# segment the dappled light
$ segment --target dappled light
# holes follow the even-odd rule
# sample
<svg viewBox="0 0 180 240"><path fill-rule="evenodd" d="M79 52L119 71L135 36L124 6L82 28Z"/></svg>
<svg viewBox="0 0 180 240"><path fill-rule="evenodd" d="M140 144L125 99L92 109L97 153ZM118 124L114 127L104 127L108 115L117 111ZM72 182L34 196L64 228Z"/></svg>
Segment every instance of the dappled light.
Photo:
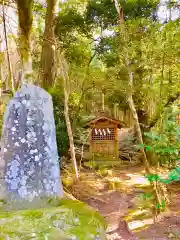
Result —
<svg viewBox="0 0 180 240"><path fill-rule="evenodd" d="M132 178L128 181L127 182L128 187L129 186L133 186L135 184L144 185L142 186L146 185L150 185L149 184L148 180L144 177L140 175L134 174L125 174L129 177L130 177Z"/></svg>
<svg viewBox="0 0 180 240"><path fill-rule="evenodd" d="M151 219L145 219L140 221L136 220L138 221L133 221L129 223L128 224L130 229L132 230L136 230L136 231L140 229L142 230L142 229L146 228L150 225L153 224L153 220Z"/></svg>

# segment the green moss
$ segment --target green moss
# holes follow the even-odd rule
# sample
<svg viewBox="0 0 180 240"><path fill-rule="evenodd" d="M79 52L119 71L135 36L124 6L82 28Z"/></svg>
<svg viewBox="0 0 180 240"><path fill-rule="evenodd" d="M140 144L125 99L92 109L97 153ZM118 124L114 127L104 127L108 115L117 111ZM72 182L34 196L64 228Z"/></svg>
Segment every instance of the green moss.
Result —
<svg viewBox="0 0 180 240"><path fill-rule="evenodd" d="M62 200L50 201L52 205L51 207L45 208L7 212L4 211L0 212L0 240L11 239L11 240L18 239L38 239L36 240L45 239L51 240L56 239L74 239L85 240L95 239L95 236L102 235L100 239L106 239L104 234L106 226L105 227L104 219L94 210L87 205L83 203L78 201L66 200Z"/></svg>

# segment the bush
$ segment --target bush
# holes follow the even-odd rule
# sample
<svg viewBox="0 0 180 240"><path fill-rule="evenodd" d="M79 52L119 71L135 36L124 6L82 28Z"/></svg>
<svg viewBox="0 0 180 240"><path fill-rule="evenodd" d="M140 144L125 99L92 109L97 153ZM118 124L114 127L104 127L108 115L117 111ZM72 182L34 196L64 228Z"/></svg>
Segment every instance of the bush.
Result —
<svg viewBox="0 0 180 240"><path fill-rule="evenodd" d="M178 112L176 111L171 110L167 110L165 117L164 115L163 123L159 130L157 129L154 131L149 133L145 133L145 136L149 138L150 142L149 146L145 146L146 151L150 151L155 153L158 158L160 165L167 164L172 167L174 167L175 166L177 161L180 160L179 154L180 144L180 127L176 122L176 116Z"/></svg>
<svg viewBox="0 0 180 240"><path fill-rule="evenodd" d="M56 138L57 142L58 150L59 157L66 156L68 155L69 143L67 131L65 119L64 112L64 101L63 96L59 90L54 89L49 91L52 97L54 108L54 115L56 127Z"/></svg>

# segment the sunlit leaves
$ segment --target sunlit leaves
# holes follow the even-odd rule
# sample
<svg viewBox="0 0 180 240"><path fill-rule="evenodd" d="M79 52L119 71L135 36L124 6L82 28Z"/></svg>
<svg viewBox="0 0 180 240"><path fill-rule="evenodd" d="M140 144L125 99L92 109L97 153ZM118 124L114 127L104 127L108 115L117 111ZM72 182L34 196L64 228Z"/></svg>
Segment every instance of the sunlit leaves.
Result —
<svg viewBox="0 0 180 240"><path fill-rule="evenodd" d="M162 211L163 210L166 208L166 203L163 199L162 202L157 204L156 205L155 207L160 210Z"/></svg>
<svg viewBox="0 0 180 240"><path fill-rule="evenodd" d="M116 11L114 4L114 2L110 0L89 0L87 8L87 17L89 21L95 24L100 25L101 25L103 29L113 26L117 25L118 23L118 19ZM130 19L141 17L152 17L152 12L156 10L157 4L160 2L157 0L152 1L142 0L138 1L134 0L130 0L126 1L122 0L121 3L125 13L125 18L129 20Z"/></svg>
<svg viewBox="0 0 180 240"><path fill-rule="evenodd" d="M150 183L152 183L154 181L158 181L159 180L159 176L156 174L150 174L152 175L148 175L147 178Z"/></svg>
<svg viewBox="0 0 180 240"><path fill-rule="evenodd" d="M178 181L180 180L180 168L176 167L178 168L176 168L171 171L170 172L167 177L163 177L157 174L151 174L146 176L146 177L150 183L155 182L159 182L165 184L169 184L173 182Z"/></svg>
<svg viewBox="0 0 180 240"><path fill-rule="evenodd" d="M142 146L145 148L150 148L149 150L153 151L158 157L157 159L159 159L160 163L164 163L175 164L175 162L180 159L179 158L180 140L179 128L178 124L176 122L176 115L177 115L179 111L176 111L176 108L171 108L166 110L164 115L162 116L163 120L163 123L162 121L159 131L158 129L151 132L145 133L144 134L148 140L149 138L150 143L150 147L148 146Z"/></svg>

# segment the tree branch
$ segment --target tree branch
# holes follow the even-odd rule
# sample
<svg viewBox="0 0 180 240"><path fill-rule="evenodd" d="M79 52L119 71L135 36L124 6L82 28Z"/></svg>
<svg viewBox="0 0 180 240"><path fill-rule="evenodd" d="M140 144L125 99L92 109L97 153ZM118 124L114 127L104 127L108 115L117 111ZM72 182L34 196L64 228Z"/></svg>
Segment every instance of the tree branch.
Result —
<svg viewBox="0 0 180 240"><path fill-rule="evenodd" d="M159 119L161 115L164 111L165 108L173 104L180 96L180 92L179 92L174 96L170 96L167 101L165 105L163 106L163 110L154 117L150 122L147 128L150 129L155 126Z"/></svg>

